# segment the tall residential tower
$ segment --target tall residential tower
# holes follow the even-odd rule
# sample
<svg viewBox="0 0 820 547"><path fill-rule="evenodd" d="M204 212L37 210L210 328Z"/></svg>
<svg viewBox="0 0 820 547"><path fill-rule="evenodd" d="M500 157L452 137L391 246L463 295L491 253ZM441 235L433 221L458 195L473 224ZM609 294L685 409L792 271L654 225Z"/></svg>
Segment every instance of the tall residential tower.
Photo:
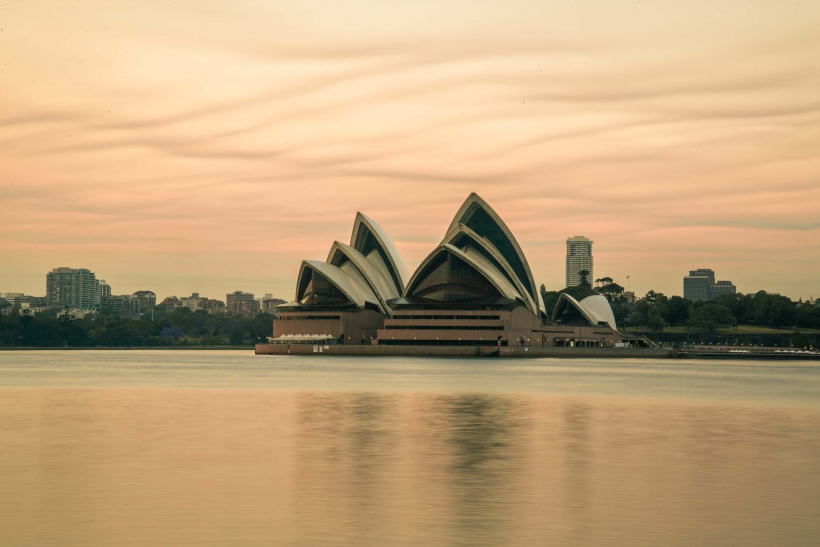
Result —
<svg viewBox="0 0 820 547"><path fill-rule="evenodd" d="M582 270L587 270L589 273L587 280L591 283L593 279L593 265L592 246L593 242L587 238L582 236L574 236L566 240L567 245L566 264L566 287L575 286L580 285L580 276L577 274Z"/></svg>
<svg viewBox="0 0 820 547"><path fill-rule="evenodd" d="M49 308L65 308L85 310L99 310L101 300L100 285L94 273L86 269L76 269L65 267L58 267L47 274L46 300Z"/></svg>

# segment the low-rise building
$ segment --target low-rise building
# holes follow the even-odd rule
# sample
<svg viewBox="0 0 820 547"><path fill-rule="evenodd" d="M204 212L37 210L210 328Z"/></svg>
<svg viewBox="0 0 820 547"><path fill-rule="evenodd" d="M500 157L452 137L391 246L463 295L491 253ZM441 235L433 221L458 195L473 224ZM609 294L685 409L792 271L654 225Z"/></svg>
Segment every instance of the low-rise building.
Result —
<svg viewBox="0 0 820 547"><path fill-rule="evenodd" d="M160 305L165 307L166 310L170 311L181 307L182 303L180 299L175 296L169 296L164 299L160 304Z"/></svg>
<svg viewBox="0 0 820 547"><path fill-rule="evenodd" d="M47 301L45 297L38 297L26 295L23 293L4 293L0 295L0 302L3 302L9 306L10 310L6 313L11 313L10 309L17 309L22 315L22 310L27 310L24 315L34 315L47 309Z"/></svg>
<svg viewBox="0 0 820 547"><path fill-rule="evenodd" d="M28 302L21 302L18 311L19 314L23 316L34 316L39 313L45 312L48 308L45 306L35 306Z"/></svg>
<svg viewBox="0 0 820 547"><path fill-rule="evenodd" d="M130 317L139 317L140 311L139 300L132 297L132 295L111 295L102 299L102 308L108 312Z"/></svg>
<svg viewBox="0 0 820 547"><path fill-rule="evenodd" d="M19 303L21 299L25 298L25 293L20 293L9 292L5 293L0 293L0 301L4 301L7 302L13 306L19 307Z"/></svg>
<svg viewBox="0 0 820 547"><path fill-rule="evenodd" d="M226 295L226 311L232 315L252 318L259 314L261 308L260 304L254 297L253 293L238 291Z"/></svg>
<svg viewBox="0 0 820 547"><path fill-rule="evenodd" d="M139 307L142 313L156 306L156 295L154 292L147 290L140 290L133 293L132 298L137 299L139 303Z"/></svg>
<svg viewBox="0 0 820 547"><path fill-rule="evenodd" d="M198 311L199 307L201 301L206 300L206 298L201 297L199 293L192 293L191 296L181 298L181 306L189 309L192 311Z"/></svg>
<svg viewBox="0 0 820 547"><path fill-rule="evenodd" d="M225 303L219 300L206 298L199 301L198 305L198 309L204 310L211 314L218 314L225 313Z"/></svg>
<svg viewBox="0 0 820 547"><path fill-rule="evenodd" d="M68 309L68 308L58 314L58 317L62 317L67 316L73 320L81 320L87 315L91 314L92 315L97 313L97 310L81 309Z"/></svg>
<svg viewBox="0 0 820 547"><path fill-rule="evenodd" d="M207 298L202 296L198 293L192 293L192 295L188 297L183 297L180 301L182 307L186 307L192 311L204 310L211 314L225 313L225 303L219 300Z"/></svg>
<svg viewBox="0 0 820 547"><path fill-rule="evenodd" d="M266 297L261 300L261 312L272 315L276 315L276 306L287 303L282 299L272 297L272 295L266 295Z"/></svg>
<svg viewBox="0 0 820 547"><path fill-rule="evenodd" d="M730 281L718 281L710 287L710 299L714 299L721 295L730 294L736 294L737 290L735 285Z"/></svg>

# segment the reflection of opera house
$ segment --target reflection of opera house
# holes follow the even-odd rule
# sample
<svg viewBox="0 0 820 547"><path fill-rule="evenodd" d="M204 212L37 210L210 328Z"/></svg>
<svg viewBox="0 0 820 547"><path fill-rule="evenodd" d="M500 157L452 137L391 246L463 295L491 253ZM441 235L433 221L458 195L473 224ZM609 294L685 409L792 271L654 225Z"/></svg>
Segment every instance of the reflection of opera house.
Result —
<svg viewBox="0 0 820 547"><path fill-rule="evenodd" d="M512 232L490 206L476 194L471 194L458 211L441 242L424 260L410 277L398 252L388 235L370 218L360 213L356 217L349 245L337 241L332 246L326 261L303 261L297 280L296 301L278 306L279 318L274 321L273 343L304 343L309 340L324 344L458 346L608 346L621 339L610 306L603 296L594 296L578 301L562 293L554 310L547 311L526 259Z"/></svg>

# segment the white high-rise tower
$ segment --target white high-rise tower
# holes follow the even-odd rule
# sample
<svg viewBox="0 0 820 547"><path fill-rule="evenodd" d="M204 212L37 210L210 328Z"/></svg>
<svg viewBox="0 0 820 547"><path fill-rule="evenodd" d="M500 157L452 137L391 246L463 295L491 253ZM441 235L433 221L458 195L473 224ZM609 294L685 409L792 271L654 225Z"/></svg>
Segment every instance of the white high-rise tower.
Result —
<svg viewBox="0 0 820 547"><path fill-rule="evenodd" d="M575 236L567 239L566 270L566 287L575 286L580 285L580 277L577 273L586 269L589 273L587 279L591 284L594 278L593 273L592 241L585 237L581 236Z"/></svg>

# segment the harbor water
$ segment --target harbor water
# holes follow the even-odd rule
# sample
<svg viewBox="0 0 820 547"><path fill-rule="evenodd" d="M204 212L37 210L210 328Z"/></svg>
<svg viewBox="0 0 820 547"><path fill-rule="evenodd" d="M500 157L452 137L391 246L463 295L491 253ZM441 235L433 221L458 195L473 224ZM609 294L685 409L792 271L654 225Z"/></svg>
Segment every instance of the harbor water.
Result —
<svg viewBox="0 0 820 547"><path fill-rule="evenodd" d="M0 361L0 545L161 545L598 546L820 546L820 363L754 361L541 359L532 360L259 356L250 351L4 351Z"/></svg>

